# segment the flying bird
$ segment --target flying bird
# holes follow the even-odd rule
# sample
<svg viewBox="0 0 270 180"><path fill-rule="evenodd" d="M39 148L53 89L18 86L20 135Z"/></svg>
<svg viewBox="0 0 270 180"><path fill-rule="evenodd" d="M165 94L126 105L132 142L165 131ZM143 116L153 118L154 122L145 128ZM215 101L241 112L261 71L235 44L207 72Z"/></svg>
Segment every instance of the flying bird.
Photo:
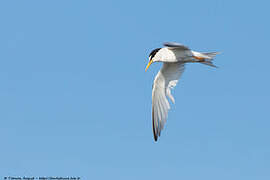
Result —
<svg viewBox="0 0 270 180"><path fill-rule="evenodd" d="M163 48L158 48L153 50L149 55L149 61L146 67L145 72L153 62L164 62L162 67L155 77L152 89L152 122L154 138L155 142L160 135L163 128L167 120L168 114L168 110L171 108L167 98L168 97L174 104L175 102L174 98L171 93L171 89L175 87L180 77L184 70L185 63L201 63L209 66L216 67L212 61L214 57L219 53L217 52L211 52L207 53L197 52L192 50L186 46L175 42L165 42Z"/></svg>

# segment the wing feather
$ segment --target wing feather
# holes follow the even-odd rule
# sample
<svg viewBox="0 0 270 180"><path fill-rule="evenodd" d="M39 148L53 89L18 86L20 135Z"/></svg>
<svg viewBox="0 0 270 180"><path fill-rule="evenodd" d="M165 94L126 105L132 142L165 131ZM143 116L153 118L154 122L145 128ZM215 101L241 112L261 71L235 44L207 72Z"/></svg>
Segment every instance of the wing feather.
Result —
<svg viewBox="0 0 270 180"><path fill-rule="evenodd" d="M179 43L173 42L166 42L162 44L164 45L164 46L169 48L170 49L177 49L186 50L190 50L188 47Z"/></svg>
<svg viewBox="0 0 270 180"><path fill-rule="evenodd" d="M155 78L152 91L152 119L154 138L156 142L167 120L168 112L170 108L170 105L167 98L168 97L170 98L172 102L174 102L174 98L171 94L171 89L176 86L177 82L181 75L184 70L184 64L180 62L176 62L178 63L163 63L162 69L159 71Z"/></svg>

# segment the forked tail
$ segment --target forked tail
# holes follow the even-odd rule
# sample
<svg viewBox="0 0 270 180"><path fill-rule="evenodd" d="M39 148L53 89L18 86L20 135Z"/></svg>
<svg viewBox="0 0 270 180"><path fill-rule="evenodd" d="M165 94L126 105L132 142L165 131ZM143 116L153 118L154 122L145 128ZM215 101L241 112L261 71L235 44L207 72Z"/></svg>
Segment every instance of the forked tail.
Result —
<svg viewBox="0 0 270 180"><path fill-rule="evenodd" d="M192 51L194 60L193 62L198 62L209 66L216 67L216 68L218 67L214 65L212 61L213 61L214 57L218 54L220 53L218 52L214 52L204 53Z"/></svg>

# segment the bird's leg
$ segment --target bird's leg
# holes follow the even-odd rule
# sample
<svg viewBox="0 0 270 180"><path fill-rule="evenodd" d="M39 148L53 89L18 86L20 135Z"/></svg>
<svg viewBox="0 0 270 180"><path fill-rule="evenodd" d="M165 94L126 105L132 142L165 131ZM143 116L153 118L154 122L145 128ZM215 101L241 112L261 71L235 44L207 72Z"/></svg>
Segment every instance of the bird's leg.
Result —
<svg viewBox="0 0 270 180"><path fill-rule="evenodd" d="M218 67L214 65L211 61L208 61L204 58L200 58L199 56L199 58L194 56L193 58L195 59L191 59L191 60L187 62L198 63L200 63L213 67L217 68Z"/></svg>
<svg viewBox="0 0 270 180"><path fill-rule="evenodd" d="M200 61L201 62L205 61L205 58L196 56L192 56L193 58Z"/></svg>
<svg viewBox="0 0 270 180"><path fill-rule="evenodd" d="M206 61L204 60L191 60L186 62L197 63L201 63Z"/></svg>

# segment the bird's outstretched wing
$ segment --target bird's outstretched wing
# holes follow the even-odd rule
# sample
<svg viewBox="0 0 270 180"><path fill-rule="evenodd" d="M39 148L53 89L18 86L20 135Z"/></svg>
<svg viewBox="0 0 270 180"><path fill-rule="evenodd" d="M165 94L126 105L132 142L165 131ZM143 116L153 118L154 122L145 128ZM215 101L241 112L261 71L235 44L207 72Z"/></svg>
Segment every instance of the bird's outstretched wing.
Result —
<svg viewBox="0 0 270 180"><path fill-rule="evenodd" d="M173 42L167 42L163 43L164 46L169 48L170 49L174 49L187 50L191 50L186 46L185 46L179 43Z"/></svg>
<svg viewBox="0 0 270 180"><path fill-rule="evenodd" d="M158 135L159 137L162 129L163 129L167 119L168 113L169 108L170 110L170 105L167 98L168 96L174 104L174 99L172 95L171 94L171 89L176 86L177 82L181 75L184 70L184 64L180 62L176 62L178 63L163 63L163 67L162 68L158 73L155 78L152 91L152 118L153 128L154 138L156 142L158 138Z"/></svg>

